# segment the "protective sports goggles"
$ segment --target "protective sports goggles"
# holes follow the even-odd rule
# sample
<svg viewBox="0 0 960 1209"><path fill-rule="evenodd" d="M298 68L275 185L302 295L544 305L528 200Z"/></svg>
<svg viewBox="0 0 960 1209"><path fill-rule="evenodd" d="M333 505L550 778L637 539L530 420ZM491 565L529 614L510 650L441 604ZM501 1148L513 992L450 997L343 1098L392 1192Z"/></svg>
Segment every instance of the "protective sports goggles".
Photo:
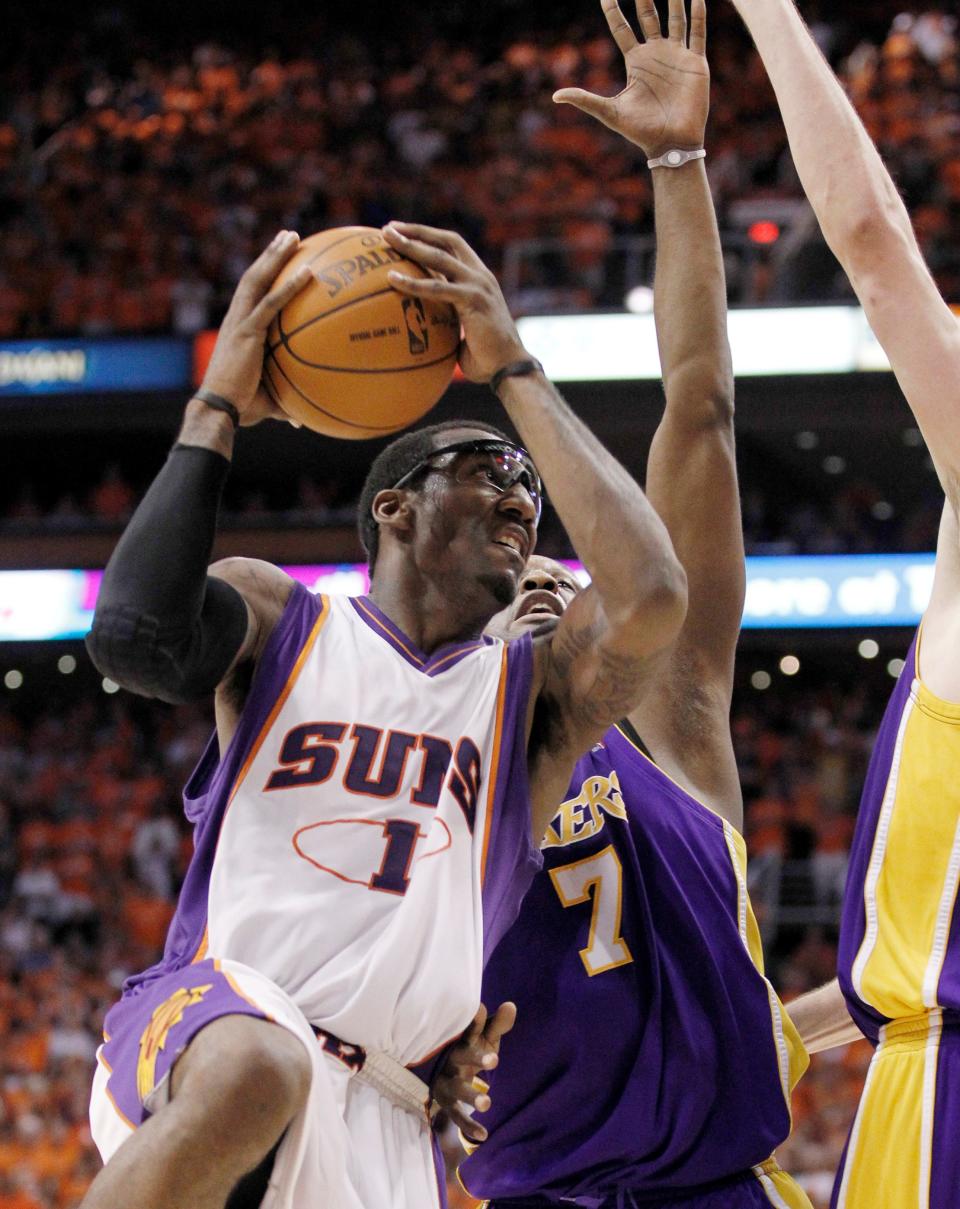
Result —
<svg viewBox="0 0 960 1209"><path fill-rule="evenodd" d="M538 522L542 513L543 491L540 477L530 456L523 448L502 440L493 438L460 441L434 450L393 485L395 490L407 486L420 474L430 471L442 473L461 483L467 482L475 476L483 476L485 484L504 494L519 482L525 488L534 505Z"/></svg>

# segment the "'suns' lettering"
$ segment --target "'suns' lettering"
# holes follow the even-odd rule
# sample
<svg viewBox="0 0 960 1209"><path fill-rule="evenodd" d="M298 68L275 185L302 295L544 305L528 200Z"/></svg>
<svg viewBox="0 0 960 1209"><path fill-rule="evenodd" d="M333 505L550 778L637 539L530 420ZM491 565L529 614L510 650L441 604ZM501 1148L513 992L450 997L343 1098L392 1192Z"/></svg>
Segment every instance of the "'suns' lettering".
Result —
<svg viewBox="0 0 960 1209"><path fill-rule="evenodd" d="M277 766L269 775L263 789L274 791L322 785L337 775L345 792L388 800L396 797L405 783L410 785L408 800L417 805L436 808L445 784L462 811L472 833L482 781L482 757L475 743L465 736L455 744L441 737L341 722L313 721L294 726L283 739L277 758Z"/></svg>

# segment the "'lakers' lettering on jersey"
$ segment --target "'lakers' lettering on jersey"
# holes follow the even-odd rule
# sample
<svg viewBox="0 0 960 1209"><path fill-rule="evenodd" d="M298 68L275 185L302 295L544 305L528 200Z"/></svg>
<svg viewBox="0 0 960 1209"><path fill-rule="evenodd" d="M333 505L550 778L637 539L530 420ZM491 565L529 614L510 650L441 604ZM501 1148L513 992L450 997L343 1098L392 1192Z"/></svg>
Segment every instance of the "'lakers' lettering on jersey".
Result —
<svg viewBox="0 0 960 1209"><path fill-rule="evenodd" d="M161 964L146 979L207 955L243 962L273 980L292 997L310 1022L354 1044L385 1050L407 1064L419 1062L465 1027L479 998L482 960L515 916L520 898L540 860L531 843L524 724L532 664L530 641L509 646L487 640L456 644L426 657L366 598L315 598L298 586L259 664L235 737L221 762L213 741L186 790L186 808L196 825L196 849Z"/></svg>
<svg viewBox="0 0 960 1209"><path fill-rule="evenodd" d="M939 1010L960 1012L960 913L956 907L960 877L960 705L939 700L918 678L918 642L915 638L879 731L863 792L847 880L838 961L841 982L852 1014L865 1033L876 1041L885 1024Z"/></svg>
<svg viewBox="0 0 960 1209"><path fill-rule="evenodd" d="M489 1076L493 1107L482 1119L491 1135L460 1168L465 1187L480 1198L602 1197L624 1187L638 1193L690 1188L728 1178L764 1162L790 1130L789 1091L807 1064L802 1044L764 974L759 932L746 893L746 851L737 831L673 783L619 728L612 728L599 746L578 762L568 796L549 827L543 846L544 866L484 974L484 1003L517 1002L517 1025L503 1040L499 1067Z"/></svg>

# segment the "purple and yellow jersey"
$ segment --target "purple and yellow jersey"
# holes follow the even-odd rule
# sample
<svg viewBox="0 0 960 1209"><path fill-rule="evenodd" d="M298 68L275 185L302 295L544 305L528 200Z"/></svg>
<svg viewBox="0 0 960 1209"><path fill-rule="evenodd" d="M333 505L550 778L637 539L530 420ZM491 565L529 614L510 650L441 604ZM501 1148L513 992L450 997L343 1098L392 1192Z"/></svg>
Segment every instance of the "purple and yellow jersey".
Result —
<svg viewBox="0 0 960 1209"><path fill-rule="evenodd" d="M503 1040L499 1067L490 1075L492 1108L482 1119L491 1136L460 1167L464 1186L478 1198L595 1198L626 1188L636 1193L701 1188L762 1165L790 1131L790 1092L808 1061L799 1037L764 973L759 931L747 895L745 841L732 826L680 788L643 753L629 727L615 727L576 767L570 793L549 827L543 850L545 864L485 973L482 996L491 1009L508 998L518 1005L517 1025Z"/></svg>
<svg viewBox="0 0 960 1209"><path fill-rule="evenodd" d="M840 981L852 1015L864 1033L876 1043L889 1022L922 1017L937 1010L960 1011L960 913L957 909L957 891L960 878L960 705L940 700L919 680L918 643L915 637L878 734L862 796L846 888L838 960Z"/></svg>

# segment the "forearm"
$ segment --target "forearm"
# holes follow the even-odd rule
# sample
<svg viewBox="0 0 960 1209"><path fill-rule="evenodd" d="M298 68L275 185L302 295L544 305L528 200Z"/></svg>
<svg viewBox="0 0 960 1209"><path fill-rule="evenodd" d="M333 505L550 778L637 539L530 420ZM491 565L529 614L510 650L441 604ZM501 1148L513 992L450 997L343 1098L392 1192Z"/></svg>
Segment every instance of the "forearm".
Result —
<svg viewBox="0 0 960 1209"><path fill-rule="evenodd" d="M649 451L646 482L648 497L664 520L687 576L689 604L684 630L683 657L700 659L701 675L713 667L726 694L731 688L733 653L739 632L745 587L744 552L734 442L734 386L727 330L725 274L713 202L702 161L674 170L654 169L658 253L654 297L666 406Z"/></svg>
<svg viewBox="0 0 960 1209"><path fill-rule="evenodd" d="M638 484L582 423L550 383L540 374L506 379L500 390L500 399L542 474L548 495L578 555L589 572L611 628L634 625L641 614L651 621L650 611L660 603L668 612L685 603L685 579L665 527Z"/></svg>
<svg viewBox="0 0 960 1209"><path fill-rule="evenodd" d="M246 635L247 608L235 588L206 576L214 540L219 504L232 450L233 430L228 417L197 402L189 403L179 441L131 519L105 571L88 647L97 668L133 691L171 701L190 699L212 689L229 665Z"/></svg>
<svg viewBox="0 0 960 1209"><path fill-rule="evenodd" d="M787 1010L808 1051L814 1053L848 1044L861 1038L862 1033L849 1014L837 979L830 983L801 997L787 1005Z"/></svg>
<svg viewBox="0 0 960 1209"><path fill-rule="evenodd" d="M657 250L654 309L667 407L674 409L680 422L697 427L717 420L729 424L733 400L733 375L727 331L726 285L720 238L704 161L694 161L679 169L653 169Z"/></svg>
<svg viewBox="0 0 960 1209"><path fill-rule="evenodd" d="M892 231L914 242L909 217L886 168L838 80L814 42L791 0L733 0L754 40L777 96L797 171L830 246L848 272L852 273Z"/></svg>

